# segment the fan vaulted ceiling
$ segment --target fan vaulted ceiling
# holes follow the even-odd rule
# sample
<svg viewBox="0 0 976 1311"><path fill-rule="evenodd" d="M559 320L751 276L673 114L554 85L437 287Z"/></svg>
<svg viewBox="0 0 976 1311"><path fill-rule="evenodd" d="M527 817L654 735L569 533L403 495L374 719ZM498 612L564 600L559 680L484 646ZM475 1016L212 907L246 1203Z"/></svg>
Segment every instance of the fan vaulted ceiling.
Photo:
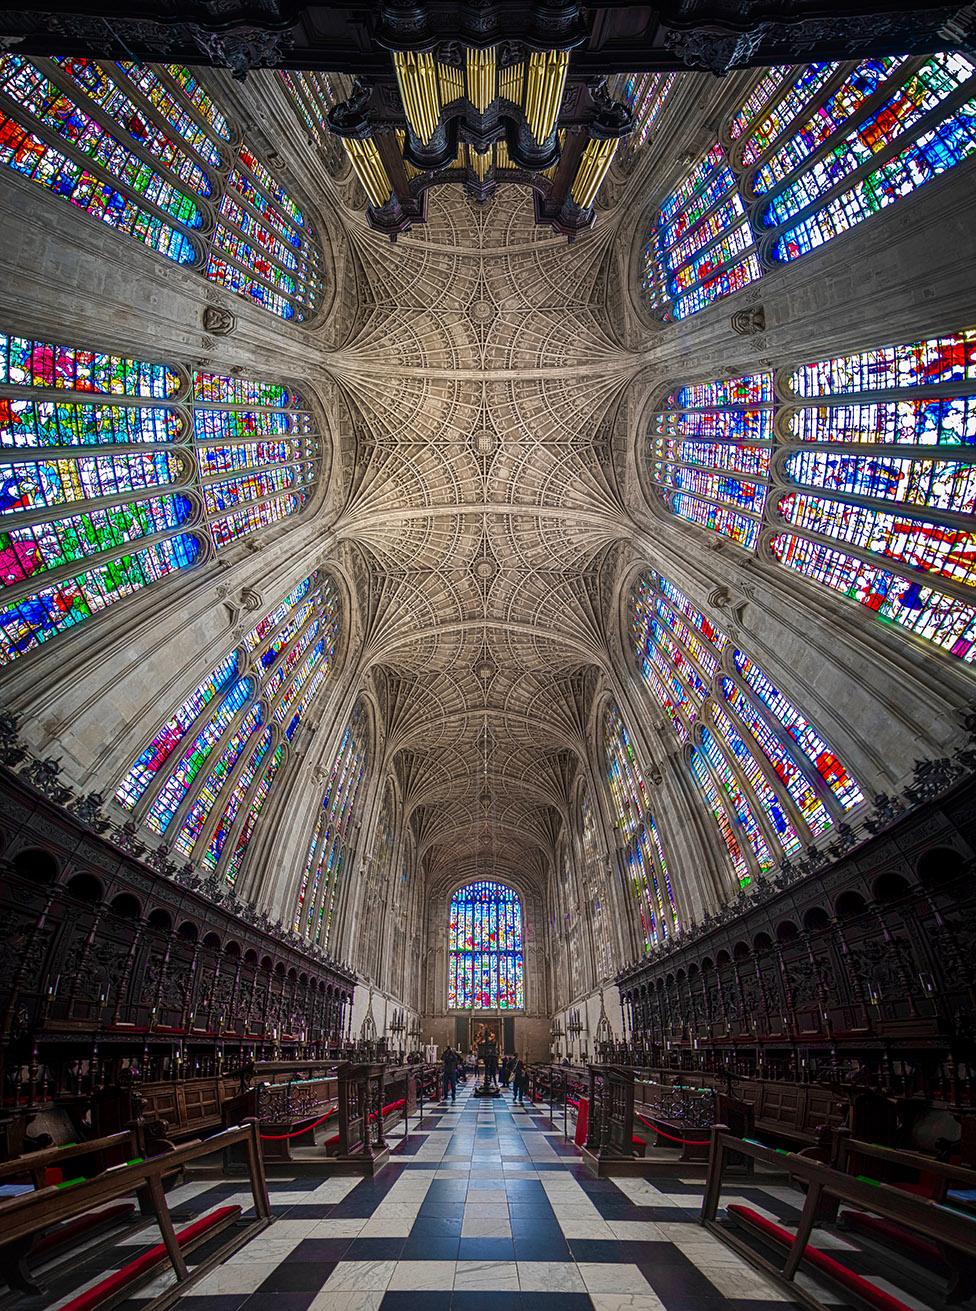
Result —
<svg viewBox="0 0 976 1311"><path fill-rule="evenodd" d="M605 310L610 224L573 247L535 227L523 192L510 187L481 209L451 191L431 196L429 224L392 246L363 227L353 231L366 307L351 338L329 363L355 428L358 457L348 500L333 531L355 547L365 651L386 709L389 765L396 773L432 878L471 872L543 873L585 733L587 669L603 664L607 648L598 581L607 550L629 530L608 457L609 431L624 389L641 362L614 342Z"/></svg>

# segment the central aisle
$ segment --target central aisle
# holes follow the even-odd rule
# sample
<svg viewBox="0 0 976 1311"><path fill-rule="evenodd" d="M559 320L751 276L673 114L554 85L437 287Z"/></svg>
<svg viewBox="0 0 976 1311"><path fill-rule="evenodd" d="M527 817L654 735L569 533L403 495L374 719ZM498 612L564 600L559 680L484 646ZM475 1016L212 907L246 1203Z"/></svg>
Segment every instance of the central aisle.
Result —
<svg viewBox="0 0 976 1311"><path fill-rule="evenodd" d="M208 1277L184 1300L196 1311L446 1311L734 1311L778 1311L781 1294L695 1223L700 1205L701 1183L593 1180L581 1167L576 1152L540 1108L513 1106L510 1092L502 1099L479 1101L472 1080L460 1088L456 1107L436 1104L417 1128L390 1140L394 1161L375 1181L350 1179L270 1181L277 1223ZM196 1189L193 1206L212 1205L228 1188Z"/></svg>

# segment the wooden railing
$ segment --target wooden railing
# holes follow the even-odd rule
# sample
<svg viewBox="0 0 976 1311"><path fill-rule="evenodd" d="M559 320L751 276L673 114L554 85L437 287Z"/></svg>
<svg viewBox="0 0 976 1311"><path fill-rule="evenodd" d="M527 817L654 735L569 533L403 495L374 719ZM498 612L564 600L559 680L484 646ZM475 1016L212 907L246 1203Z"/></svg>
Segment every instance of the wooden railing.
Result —
<svg viewBox="0 0 976 1311"><path fill-rule="evenodd" d="M932 1198L927 1198L861 1176L857 1177L798 1153L791 1153L732 1135L724 1125L716 1125L712 1132L708 1172L701 1213L701 1224L755 1266L788 1287L790 1296L819 1311L826 1311L822 1303L809 1288L797 1285L794 1279L809 1248L810 1259L834 1279L842 1263L811 1245L814 1227L836 1213L839 1203L846 1202L861 1212L886 1220L945 1249L960 1253L968 1262L976 1256L976 1218ZM717 1214L728 1165L744 1157L775 1171L784 1172L806 1192L795 1236L738 1203L729 1210L754 1225L757 1233L786 1249L782 1266L765 1257L727 1225L718 1223ZM905 1153L849 1139L844 1148L844 1161L863 1155L905 1168L941 1173L946 1179L972 1183L973 1172L936 1162L916 1153ZM734 1188L741 1188L741 1181L735 1180ZM851 1272L853 1282L860 1277Z"/></svg>
<svg viewBox="0 0 976 1311"><path fill-rule="evenodd" d="M104 1204L135 1195L148 1198L147 1212L158 1222L163 1248L175 1274L174 1298L271 1222L271 1211L258 1141L256 1122L228 1128L203 1142L184 1144L171 1152L110 1167L92 1178L65 1185L43 1186L0 1202L0 1231L3 1247L0 1256L0 1271L22 1287L23 1265L35 1236L83 1215ZM240 1207L227 1206L178 1234L166 1199L163 1178L199 1159L240 1146L244 1147L256 1218L240 1221ZM224 1227L234 1221L239 1223L234 1235L191 1270L186 1263L186 1254L198 1240L212 1237L218 1227ZM121 1134L77 1146L88 1152L120 1146L129 1136ZM145 1274L158 1272L145 1260L133 1273L133 1285ZM19 1163L11 1162L7 1168L12 1175L16 1164L30 1173L36 1163L30 1158ZM59 1152L79 1155L73 1147Z"/></svg>
<svg viewBox="0 0 976 1311"><path fill-rule="evenodd" d="M100 1171L113 1162L104 1162L104 1154L132 1158L140 1152L140 1146L135 1128L95 1139L46 1148L13 1158L0 1164L0 1182L8 1182L29 1176L36 1191L44 1186L46 1172L50 1169L62 1170L69 1161L81 1162L93 1157Z"/></svg>
<svg viewBox="0 0 976 1311"><path fill-rule="evenodd" d="M634 1101L634 1070L613 1066L590 1066L588 1091L589 1107L589 1120L586 1147L589 1152L600 1160L633 1159Z"/></svg>

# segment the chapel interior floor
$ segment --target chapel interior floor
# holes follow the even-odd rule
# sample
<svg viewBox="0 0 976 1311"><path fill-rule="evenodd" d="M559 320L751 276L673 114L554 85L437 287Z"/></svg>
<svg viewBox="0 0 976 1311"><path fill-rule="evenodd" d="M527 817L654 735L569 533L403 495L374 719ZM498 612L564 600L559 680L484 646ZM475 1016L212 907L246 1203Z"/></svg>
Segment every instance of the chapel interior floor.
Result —
<svg viewBox="0 0 976 1311"><path fill-rule="evenodd" d="M575 1150L540 1106L513 1107L511 1099L473 1099L473 1080L459 1090L456 1107L437 1104L390 1139L392 1163L373 1181L350 1177L278 1179L268 1181L276 1223L184 1294L178 1305L189 1311L499 1311L778 1311L797 1305L726 1246L698 1226L702 1182L677 1178L598 1180L587 1175ZM197 1215L229 1200L250 1205L244 1182L197 1180L170 1193L170 1205L182 1215ZM796 1223L796 1193L743 1179L734 1196L784 1223ZM82 1273L90 1284L148 1244L145 1232L90 1253L91 1272L75 1267L74 1290ZM165 1274L120 1306L134 1311L173 1281ZM883 1268L862 1271L884 1287ZM53 1311L65 1297L47 1303Z"/></svg>

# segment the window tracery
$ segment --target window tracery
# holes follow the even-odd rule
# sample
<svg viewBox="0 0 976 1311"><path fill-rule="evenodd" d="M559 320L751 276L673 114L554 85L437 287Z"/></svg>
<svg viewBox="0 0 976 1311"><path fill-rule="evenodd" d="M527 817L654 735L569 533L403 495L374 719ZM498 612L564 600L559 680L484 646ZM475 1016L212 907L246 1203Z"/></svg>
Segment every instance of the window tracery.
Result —
<svg viewBox="0 0 976 1311"><path fill-rule="evenodd" d="M976 485L970 463L950 457L976 442L976 333L964 332L924 341L890 346L808 364L780 378L783 406L776 424L792 452L784 466L785 480L801 490L787 490L777 503L779 523L769 542L772 555L783 567L874 612L880 620L904 630L971 664L976 657L976 597L976 540L971 521L976 502Z"/></svg>
<svg viewBox="0 0 976 1311"><path fill-rule="evenodd" d="M722 144L715 143L663 201L644 248L640 286L646 303L666 319L682 319L758 279L761 274L753 230Z"/></svg>
<svg viewBox="0 0 976 1311"><path fill-rule="evenodd" d="M293 651L305 649L316 634L323 647L316 668L319 687L331 668L340 627L339 599L335 586L327 575L313 574L303 580L245 636L239 648L227 653L159 729L119 781L114 800L186 857L215 872L227 856L222 875L231 883L237 878L256 822L292 738L274 727L283 695L280 672L294 665ZM312 685L309 681L304 704L310 703Z"/></svg>
<svg viewBox="0 0 976 1311"><path fill-rule="evenodd" d="M771 258L777 262L790 261L833 239L976 152L976 100L972 99L973 62L954 52L941 52L924 59L900 56L866 60L856 65L809 65L795 81L785 80L781 95L759 128L743 140L744 192L750 209L755 201L754 226L771 232Z"/></svg>
<svg viewBox="0 0 976 1311"><path fill-rule="evenodd" d="M206 277L284 319L306 319L322 298L323 273L317 238L300 207L245 143L232 144L235 133L189 70L177 64L157 67L70 57L30 60L14 53L0 54L0 163L176 263L201 269Z"/></svg>
<svg viewBox="0 0 976 1311"><path fill-rule="evenodd" d="M669 937L678 928L678 914L672 891L669 872L656 823L651 812L644 775L631 739L617 707L610 705L604 714L603 745L614 824L620 835L626 874L631 884L640 914L642 939L646 950Z"/></svg>
<svg viewBox="0 0 976 1311"><path fill-rule="evenodd" d="M677 388L666 397L660 411L652 416L648 446L651 476L671 513L726 537L747 549L754 548L759 539L773 445L773 380L770 372L761 373Z"/></svg>
<svg viewBox="0 0 976 1311"><path fill-rule="evenodd" d="M976 534L971 529L976 500L976 469L964 451L976 441L976 333L969 331L911 343L888 345L807 365L674 388L651 417L648 441L648 473L669 512L754 552L764 539L773 558L783 567L874 612L881 621L912 634L969 663L976 661Z"/></svg>
<svg viewBox="0 0 976 1311"><path fill-rule="evenodd" d="M312 70L280 70L277 76L296 114L318 146L323 151L327 167L333 176L339 175L345 168L344 154L339 140L329 129L327 119L329 110L348 98L352 90L352 80L345 74Z"/></svg>
<svg viewBox="0 0 976 1311"><path fill-rule="evenodd" d="M204 559L212 546L216 550L304 508L314 480L318 455L315 424L301 397L286 387L200 372L189 378L180 368L0 333L0 586L4 588L0 664L9 662L135 592Z"/></svg>
<svg viewBox="0 0 976 1311"><path fill-rule="evenodd" d="M741 886L816 839L865 798L859 786L828 743L755 662L742 651L669 580L648 570L638 577L630 596L630 629L632 645L644 683L665 714L677 739L688 746L691 774L719 828L732 868Z"/></svg>
<svg viewBox="0 0 976 1311"><path fill-rule="evenodd" d="M517 893L505 885L490 881L478 881L456 890L450 902L448 1009L524 1010L524 958L522 905Z"/></svg>
<svg viewBox="0 0 976 1311"><path fill-rule="evenodd" d="M605 856L603 856L597 821L588 789L584 784L580 792L580 832L581 868L588 895L596 977L598 981L611 978L616 971L617 963L612 934L610 894Z"/></svg>
<svg viewBox="0 0 976 1311"><path fill-rule="evenodd" d="M677 76L673 73L640 73L636 74L621 74L611 80L610 93L613 98L623 100L630 108L634 117L634 125L630 132L623 140L619 156L632 161L648 142L652 131L677 83Z"/></svg>
<svg viewBox="0 0 976 1311"><path fill-rule="evenodd" d="M356 706L341 739L324 793L314 829L297 898L293 927L295 931L324 949L329 948L343 871L351 856L351 839L358 797L369 762L368 718L365 706L360 702Z"/></svg>
<svg viewBox="0 0 976 1311"><path fill-rule="evenodd" d="M892 56L842 64L823 62L769 69L727 124L722 135L659 206L643 249L639 275L639 289L649 309L666 320L684 318L760 278L764 266L792 261L826 244L976 153L975 63L954 51L924 57Z"/></svg>

